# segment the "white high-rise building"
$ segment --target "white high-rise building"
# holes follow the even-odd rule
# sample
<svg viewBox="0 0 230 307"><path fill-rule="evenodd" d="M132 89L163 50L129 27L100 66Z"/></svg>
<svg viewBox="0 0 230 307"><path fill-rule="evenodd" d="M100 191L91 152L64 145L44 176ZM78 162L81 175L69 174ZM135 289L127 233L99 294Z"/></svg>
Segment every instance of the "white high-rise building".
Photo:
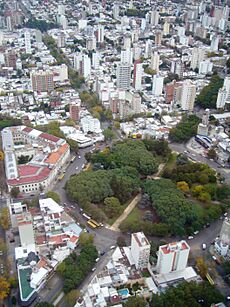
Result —
<svg viewBox="0 0 230 307"><path fill-rule="evenodd" d="M58 14L61 15L65 15L65 5L61 4L58 4Z"/></svg>
<svg viewBox="0 0 230 307"><path fill-rule="evenodd" d="M158 96L162 95L163 88L164 78L164 77L158 75L154 75L153 78L152 93L154 96Z"/></svg>
<svg viewBox="0 0 230 307"><path fill-rule="evenodd" d="M199 69L199 74L203 74L205 75L212 72L213 67L213 63L211 62L209 61L211 60L207 60L200 62Z"/></svg>
<svg viewBox="0 0 230 307"><path fill-rule="evenodd" d="M184 27L178 26L177 29L178 36L185 36L185 28Z"/></svg>
<svg viewBox="0 0 230 307"><path fill-rule="evenodd" d="M152 45L152 43L150 39L149 38L146 42L145 49L144 57L147 58L151 55Z"/></svg>
<svg viewBox="0 0 230 307"><path fill-rule="evenodd" d="M225 77L223 87L225 87L227 92L227 96L226 97L227 103L230 103L230 77Z"/></svg>
<svg viewBox="0 0 230 307"><path fill-rule="evenodd" d="M215 34L212 38L211 42L210 51L213 52L217 52L218 50L219 40L218 36L215 36Z"/></svg>
<svg viewBox="0 0 230 307"><path fill-rule="evenodd" d="M84 78L87 78L91 73L91 61L88 55L84 55L83 58L82 67L83 65L83 74Z"/></svg>
<svg viewBox="0 0 230 307"><path fill-rule="evenodd" d="M207 49L200 47L195 47L192 49L191 64L191 68L194 69L199 68L200 62L204 61L207 57Z"/></svg>
<svg viewBox="0 0 230 307"><path fill-rule="evenodd" d="M127 63L132 64L133 60L133 51L130 49L125 49L127 50L122 50L121 53L121 62L123 63Z"/></svg>
<svg viewBox="0 0 230 307"><path fill-rule="evenodd" d="M163 26L163 33L164 35L168 35L170 31L170 25L166 20Z"/></svg>
<svg viewBox="0 0 230 307"><path fill-rule="evenodd" d="M58 40L57 44L59 48L61 48L65 47L66 42L65 33L63 32L59 32L58 35Z"/></svg>
<svg viewBox="0 0 230 307"><path fill-rule="evenodd" d="M141 90L142 88L142 78L143 70L142 63L138 63L134 63L134 79L133 86L135 90ZM138 60L136 61L138 62Z"/></svg>
<svg viewBox="0 0 230 307"><path fill-rule="evenodd" d="M181 96L181 106L182 110L187 111L193 111L194 107L195 98L196 94L196 86L192 81L188 79L183 82Z"/></svg>
<svg viewBox="0 0 230 307"><path fill-rule="evenodd" d="M113 7L113 17L114 19L118 19L119 18L119 14L120 8L118 3L115 3Z"/></svg>
<svg viewBox="0 0 230 307"><path fill-rule="evenodd" d="M25 50L27 54L31 54L32 53L31 42L31 36L29 31L26 31L24 35L25 45Z"/></svg>
<svg viewBox="0 0 230 307"><path fill-rule="evenodd" d="M131 47L131 39L130 35L125 35L124 38L124 49L130 49Z"/></svg>
<svg viewBox="0 0 230 307"><path fill-rule="evenodd" d="M129 63L122 63L122 62L117 65L116 77L117 79L117 88L125 89L129 89L130 88L131 74L131 67Z"/></svg>
<svg viewBox="0 0 230 307"><path fill-rule="evenodd" d="M157 10L153 10L152 12L151 10L151 14L150 21L151 25L156 26L158 25L160 16L158 11Z"/></svg>
<svg viewBox="0 0 230 307"><path fill-rule="evenodd" d="M158 74L159 70L159 68L160 56L157 51L156 51L152 53L151 58L151 66L150 64L151 69L155 70Z"/></svg>
<svg viewBox="0 0 230 307"><path fill-rule="evenodd" d="M143 32L146 28L146 19L144 18L142 18L141 23L141 29Z"/></svg>
<svg viewBox="0 0 230 307"><path fill-rule="evenodd" d="M79 54L75 54L74 57L74 70L75 68L78 72L80 69L80 68L82 60L82 54L81 53Z"/></svg>
<svg viewBox="0 0 230 307"><path fill-rule="evenodd" d="M227 95L227 91L225 87L223 87L219 89L216 103L216 108L219 109L223 109L225 107Z"/></svg>
<svg viewBox="0 0 230 307"><path fill-rule="evenodd" d="M230 219L228 218L226 219L225 219L222 225L222 226L219 239L215 241L215 248L220 255L224 257L225 256L228 254L229 254L230 240Z"/></svg>
<svg viewBox="0 0 230 307"><path fill-rule="evenodd" d="M99 26L98 24L97 39L98 43L103 43L104 41L104 26L100 24Z"/></svg>
<svg viewBox="0 0 230 307"><path fill-rule="evenodd" d="M92 67L96 70L98 70L100 66L100 55L97 51L96 53L93 53L92 56Z"/></svg>
<svg viewBox="0 0 230 307"><path fill-rule="evenodd" d="M133 58L134 60L138 60L140 58L141 54L141 49L137 43L135 43L133 47Z"/></svg>
<svg viewBox="0 0 230 307"><path fill-rule="evenodd" d="M221 109L224 108L226 103L230 103L230 77L225 77L223 87L219 89L219 90L217 98L216 105L217 109Z"/></svg>
<svg viewBox="0 0 230 307"><path fill-rule="evenodd" d="M159 247L157 264L156 268L158 273L161 274L167 274L174 271L179 271L185 269L187 266L190 248L186 241L179 241L181 242L176 242L167 244Z"/></svg>
<svg viewBox="0 0 230 307"><path fill-rule="evenodd" d="M0 46L4 45L3 44L3 42L4 36L3 31L0 30Z"/></svg>
<svg viewBox="0 0 230 307"><path fill-rule="evenodd" d="M131 237L131 254L135 263L136 268L139 269L143 269L148 267L150 252L150 244L143 232L139 232L137 233L133 233Z"/></svg>
<svg viewBox="0 0 230 307"><path fill-rule="evenodd" d="M62 26L62 29L65 30L67 29L68 23L67 19L64 15L60 15L59 21L61 26Z"/></svg>

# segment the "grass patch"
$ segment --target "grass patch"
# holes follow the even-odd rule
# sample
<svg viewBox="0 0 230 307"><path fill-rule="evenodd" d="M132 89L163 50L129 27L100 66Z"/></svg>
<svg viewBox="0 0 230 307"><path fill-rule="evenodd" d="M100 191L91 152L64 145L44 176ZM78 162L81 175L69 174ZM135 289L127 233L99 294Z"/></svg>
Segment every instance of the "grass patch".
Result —
<svg viewBox="0 0 230 307"><path fill-rule="evenodd" d="M162 171L161 172L160 176L162 176L162 175L164 172L171 173L176 164L177 153L171 153Z"/></svg>
<svg viewBox="0 0 230 307"><path fill-rule="evenodd" d="M140 218L141 211L136 207L130 212L130 213L127 217L123 222L133 223L137 223L135 222L138 221Z"/></svg>
<svg viewBox="0 0 230 307"><path fill-rule="evenodd" d="M146 271L141 271L141 272L142 277L149 278L147 277L151 277L151 275L148 270L144 270Z"/></svg>
<svg viewBox="0 0 230 307"><path fill-rule="evenodd" d="M110 226L114 224L113 223L120 217L121 214L122 215L124 211L133 199L132 197L129 201L128 201L123 205L121 205L123 210L122 211L119 215L114 217L112 218L108 218L106 222L106 223L110 225ZM133 211L136 209L135 207ZM131 216L132 211L130 214ZM127 219L129 217L128 215ZM103 211L103 208L102 209Z"/></svg>

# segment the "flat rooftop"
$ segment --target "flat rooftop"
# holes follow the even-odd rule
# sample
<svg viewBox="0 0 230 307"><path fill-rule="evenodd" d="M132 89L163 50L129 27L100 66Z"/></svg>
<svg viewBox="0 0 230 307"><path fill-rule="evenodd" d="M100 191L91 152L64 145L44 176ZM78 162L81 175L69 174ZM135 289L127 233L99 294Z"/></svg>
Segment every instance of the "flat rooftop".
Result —
<svg viewBox="0 0 230 307"><path fill-rule="evenodd" d="M24 269L19 269L19 278L21 297L24 301L25 300L35 291L34 288L33 289L30 285L29 277L30 278L32 271L32 269L30 268L22 268Z"/></svg>

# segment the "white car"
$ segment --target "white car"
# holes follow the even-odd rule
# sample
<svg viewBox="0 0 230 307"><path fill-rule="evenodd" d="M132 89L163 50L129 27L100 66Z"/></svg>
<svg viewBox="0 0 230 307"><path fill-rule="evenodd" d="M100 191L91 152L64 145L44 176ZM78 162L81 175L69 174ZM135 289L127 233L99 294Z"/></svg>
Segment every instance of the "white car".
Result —
<svg viewBox="0 0 230 307"><path fill-rule="evenodd" d="M116 246L111 246L110 248L111 250L116 248L114 247Z"/></svg>
<svg viewBox="0 0 230 307"><path fill-rule="evenodd" d="M95 266L92 270L93 273L96 269Z"/></svg>
<svg viewBox="0 0 230 307"><path fill-rule="evenodd" d="M193 236L188 236L188 240L190 240L194 238Z"/></svg>
<svg viewBox="0 0 230 307"><path fill-rule="evenodd" d="M205 243L202 244L202 249L205 250L206 248L207 247Z"/></svg>
<svg viewBox="0 0 230 307"><path fill-rule="evenodd" d="M78 170L78 166L77 165L76 170Z"/></svg>
<svg viewBox="0 0 230 307"><path fill-rule="evenodd" d="M79 154L78 158L81 159L81 156Z"/></svg>

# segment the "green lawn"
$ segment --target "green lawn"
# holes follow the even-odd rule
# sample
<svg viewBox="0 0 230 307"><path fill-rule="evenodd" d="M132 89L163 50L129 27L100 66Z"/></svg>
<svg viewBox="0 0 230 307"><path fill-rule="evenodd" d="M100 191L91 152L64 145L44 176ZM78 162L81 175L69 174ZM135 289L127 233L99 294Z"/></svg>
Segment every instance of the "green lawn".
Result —
<svg viewBox="0 0 230 307"><path fill-rule="evenodd" d="M134 223L138 220L139 220L141 212L140 211L137 207L135 207L128 216L123 222L123 223L126 222Z"/></svg>
<svg viewBox="0 0 230 307"><path fill-rule="evenodd" d="M122 209L123 209L119 215L115 217L111 218L110 218L105 222L110 225L111 225L118 219L121 214L122 216L122 214L126 208L130 203L133 199L132 197L131 199L127 201L123 206L122 204Z"/></svg>

